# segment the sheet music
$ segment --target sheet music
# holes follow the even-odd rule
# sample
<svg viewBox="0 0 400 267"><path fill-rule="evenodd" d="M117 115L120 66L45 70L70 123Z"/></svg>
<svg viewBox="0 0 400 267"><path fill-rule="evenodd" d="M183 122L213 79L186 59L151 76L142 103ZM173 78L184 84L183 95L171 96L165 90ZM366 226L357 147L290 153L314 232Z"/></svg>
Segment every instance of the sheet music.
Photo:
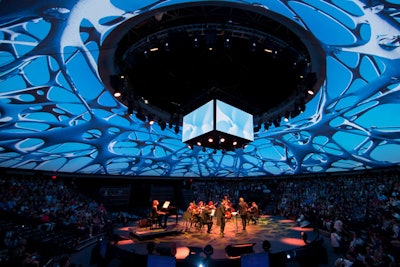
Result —
<svg viewBox="0 0 400 267"><path fill-rule="evenodd" d="M212 209L211 214L210 212L210 216L214 216L215 214L215 209Z"/></svg>
<svg viewBox="0 0 400 267"><path fill-rule="evenodd" d="M170 201L165 201L162 207L164 209L168 209L169 205L170 205Z"/></svg>

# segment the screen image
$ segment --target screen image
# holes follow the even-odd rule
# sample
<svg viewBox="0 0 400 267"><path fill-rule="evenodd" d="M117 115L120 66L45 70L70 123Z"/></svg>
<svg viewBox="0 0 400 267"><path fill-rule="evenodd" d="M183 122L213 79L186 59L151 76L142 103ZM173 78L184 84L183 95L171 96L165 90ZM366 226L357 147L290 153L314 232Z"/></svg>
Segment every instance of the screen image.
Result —
<svg viewBox="0 0 400 267"><path fill-rule="evenodd" d="M221 132L240 137L252 141L254 140L253 115L246 112L219 100L216 100L216 130Z"/></svg>
<svg viewBox="0 0 400 267"><path fill-rule="evenodd" d="M301 175L367 170L400 166L400 101L399 94L400 82L399 1L297 1L259 0L256 9L251 1L222 1L143 0L137 1L111 0L76 0L54 1L35 0L31 1L0 1L0 95L0 168L90 175L190 177L222 177L226 178ZM322 83L301 114L285 122L281 117L277 123L254 131L254 140L243 149L214 154L212 150L190 149L184 141L213 130L213 101L184 117L184 126L176 133L173 128L162 129L158 123L151 125L129 114L127 106L117 100L107 88L108 74L120 74L103 71L114 64L115 51L121 36L143 18L152 17L158 8L172 12L186 2L204 4L233 5L248 11L255 9L263 17L283 17L287 25L311 35L311 39L305 39L311 48L318 47L324 50L314 56L324 58L325 64L311 65L312 71L327 70L322 77ZM219 131L235 131L228 125L230 113L220 106L217 112L225 114L218 126ZM246 123L245 138L252 139L251 127ZM258 122L258 115L254 113L253 121ZM265 87L270 85L266 78ZM219 164L208 164L212 161Z"/></svg>
<svg viewBox="0 0 400 267"><path fill-rule="evenodd" d="M209 132L214 129L213 112L213 99L183 117L182 138L182 142L186 142L188 140L192 139Z"/></svg>

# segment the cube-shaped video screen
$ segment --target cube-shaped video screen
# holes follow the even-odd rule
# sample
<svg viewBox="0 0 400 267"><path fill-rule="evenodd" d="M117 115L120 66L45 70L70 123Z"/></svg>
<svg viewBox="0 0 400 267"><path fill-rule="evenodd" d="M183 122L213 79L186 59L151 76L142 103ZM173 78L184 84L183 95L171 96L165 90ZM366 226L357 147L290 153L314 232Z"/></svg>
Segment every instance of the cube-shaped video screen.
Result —
<svg viewBox="0 0 400 267"><path fill-rule="evenodd" d="M254 139L253 115L222 101L217 99L211 100L187 114L183 118L183 122L182 141L190 146L199 146L212 148L216 149L233 150L237 148L242 148Z"/></svg>

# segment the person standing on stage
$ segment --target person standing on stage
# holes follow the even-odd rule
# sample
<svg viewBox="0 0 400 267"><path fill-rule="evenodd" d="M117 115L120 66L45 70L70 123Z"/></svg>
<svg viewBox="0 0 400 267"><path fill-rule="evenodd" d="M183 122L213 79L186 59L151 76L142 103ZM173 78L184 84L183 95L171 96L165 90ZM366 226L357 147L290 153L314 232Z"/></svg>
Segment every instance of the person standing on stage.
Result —
<svg viewBox="0 0 400 267"><path fill-rule="evenodd" d="M216 213L217 221L217 225L221 226L220 227L220 236L222 237L224 236L225 222L225 216L227 209L227 203L225 199L224 198L221 202L220 206L217 209Z"/></svg>
<svg viewBox="0 0 400 267"><path fill-rule="evenodd" d="M245 202L243 197L240 197L239 200L238 207L238 211L240 215L242 223L243 229L243 231L246 231L247 217L248 206L247 202Z"/></svg>
<svg viewBox="0 0 400 267"><path fill-rule="evenodd" d="M209 201L208 205L205 205L205 207L202 213L202 223L207 226L207 233L210 233L213 225L212 214L213 210L215 213L215 207L212 201Z"/></svg>

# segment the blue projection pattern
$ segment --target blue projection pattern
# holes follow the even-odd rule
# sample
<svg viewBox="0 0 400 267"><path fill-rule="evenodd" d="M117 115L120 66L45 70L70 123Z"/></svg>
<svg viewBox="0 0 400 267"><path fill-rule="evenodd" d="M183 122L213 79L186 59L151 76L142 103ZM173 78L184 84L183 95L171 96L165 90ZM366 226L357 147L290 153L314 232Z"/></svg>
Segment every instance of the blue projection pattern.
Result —
<svg viewBox="0 0 400 267"><path fill-rule="evenodd" d="M128 115L126 106L116 101L101 81L98 69L100 52L110 48L102 46L105 39L114 29L133 17L158 8L187 2L181 0L141 1L111 0L22 1L1 0L0 8L0 167L86 174L96 174L136 176L193 177L228 177L273 176L360 170L396 166L400 164L400 33L399 29L400 11L400 0L382 1L319 0L292 1L286 0L230 1L242 5L255 5L285 17L312 33L321 44L325 52L327 77L320 90L306 106L306 111L293 119L255 133L254 140L244 149L224 153L208 150L204 152L199 148L190 151L181 140L181 130L177 135L173 129L161 130L158 124L151 125ZM266 83L264 95L273 93Z"/></svg>

